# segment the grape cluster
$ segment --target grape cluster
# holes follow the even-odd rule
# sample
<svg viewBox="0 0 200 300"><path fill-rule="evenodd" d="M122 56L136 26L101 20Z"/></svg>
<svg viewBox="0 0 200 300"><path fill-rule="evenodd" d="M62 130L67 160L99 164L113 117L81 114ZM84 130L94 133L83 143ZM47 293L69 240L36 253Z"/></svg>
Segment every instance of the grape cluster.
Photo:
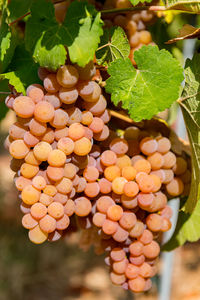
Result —
<svg viewBox="0 0 200 300"><path fill-rule="evenodd" d="M14 92L6 98L6 105L15 111L17 120L10 128L5 144L13 158L11 162L11 169L16 172L15 183L21 202L20 208L24 215L22 219L22 225L29 230L29 237L32 242L39 244L47 240L55 241L74 230L81 229L80 246L85 249L93 245L97 254L107 253L106 262L110 268L110 276L113 283L136 292L147 291L151 286L151 278L156 272L156 259L159 255L160 249L158 242L159 234L170 229L172 212L167 203L168 199L178 196L187 196L189 192L191 173L187 155L178 156L172 151L170 140L159 133L154 133L132 126L120 132L120 136L114 131L110 129L114 124L105 125L110 121L110 114L107 108L107 100L102 94L102 90L98 83L94 80L96 72L95 65L91 62L84 68L69 64L61 66L55 74L43 68L39 68L38 74L44 85L33 84L28 87L25 96Z"/></svg>
<svg viewBox="0 0 200 300"><path fill-rule="evenodd" d="M131 49L129 57L134 66L136 64L134 58L134 51L138 49L144 45L153 44L152 39L151 33L145 28L154 21L154 13L150 11L144 10L140 11L136 11L122 14L110 14L105 20L104 18L104 23L106 27L118 26L122 27L125 31L127 35ZM107 0L104 5L104 9L110 9L114 8L119 9L127 8L133 6L129 0Z"/></svg>
<svg viewBox="0 0 200 300"><path fill-rule="evenodd" d="M102 93L101 87L91 78L97 73L92 61L85 68L69 65L64 65L55 73L51 73L47 70L40 68L38 72L40 78L43 82L44 87L37 84L30 85L27 89L26 96L13 94L8 96L6 100L7 106L15 111L18 121L11 126L5 144L13 158L10 166L16 173L15 184L20 193L19 197L22 201L21 210L25 214L22 220L23 226L29 230L29 239L35 243L41 243L48 239L58 239L61 235L61 231L66 229L70 223L69 217L74 214L82 217L88 215L91 210L91 202L85 197L77 196L84 191L87 184L81 170L88 165L88 155L92 148L93 141L102 141L109 136L109 129L105 124L111 119L106 108L107 103Z"/></svg>
<svg viewBox="0 0 200 300"><path fill-rule="evenodd" d="M129 288L134 292L140 292L148 290L151 286L151 282L150 278L155 275L156 269L155 263L160 251L159 244L155 241L160 233L168 231L171 227L170 219L172 215L171 209L167 204L167 199L173 197L184 195L188 195L190 183L190 172L188 163L186 158L176 156L171 150L171 143L169 139L160 135L155 137L147 136L147 132L141 131L135 127L128 127L124 133L124 138L113 138L109 144L109 148L100 153L100 151L96 151L96 161L92 158L90 165L84 169L83 175L87 182L88 189L86 188L84 192L93 201L93 206L90 217L87 217L82 235L82 247L87 249L87 246L94 244L97 253L109 252L106 262L110 267L110 274L111 280L114 284L121 285L125 289ZM105 147L106 142L101 146Z"/></svg>

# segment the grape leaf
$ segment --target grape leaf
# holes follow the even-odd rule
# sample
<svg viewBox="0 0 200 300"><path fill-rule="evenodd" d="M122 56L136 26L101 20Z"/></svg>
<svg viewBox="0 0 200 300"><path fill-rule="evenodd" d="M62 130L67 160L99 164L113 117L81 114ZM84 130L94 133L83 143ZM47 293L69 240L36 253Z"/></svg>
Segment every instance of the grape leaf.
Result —
<svg viewBox="0 0 200 300"><path fill-rule="evenodd" d="M6 79L8 80L10 84L14 86L17 92L22 92L24 95L26 87L32 83L38 83L42 82L39 79L37 74L38 66L33 60L29 52L26 51L24 45L22 44L19 46L17 46L12 60L9 67L8 68L9 72L1 74L0 79Z"/></svg>
<svg viewBox="0 0 200 300"><path fill-rule="evenodd" d="M62 43L62 30L61 26L57 22L55 18L54 7L52 3L45 0L37 0L32 3L31 9L31 16L28 20L26 26L25 37L25 41L26 47L32 54L36 62L37 62L43 67L47 67L50 69L55 70L61 65L65 64L66 55L66 51L64 46Z"/></svg>
<svg viewBox="0 0 200 300"><path fill-rule="evenodd" d="M182 245L187 241L191 242L196 241L200 238L200 224L199 220L200 216L200 118L199 114L200 98L200 75L198 67L200 63L200 54L196 54L192 60L187 59L185 70L185 86L182 95L182 100L180 103L188 134L190 142L192 155L192 178L190 194L179 215L178 222L176 229L171 239L164 247L165 250L171 250L178 246Z"/></svg>
<svg viewBox="0 0 200 300"><path fill-rule="evenodd" d="M83 67L91 60L93 60L96 50L100 41L100 37L103 33L102 27L103 23L100 17L100 13L95 10L93 6L84 1L80 2L74 0L69 7L63 24L63 34L65 43L68 48L69 52L70 59L73 63L77 63L79 66Z"/></svg>
<svg viewBox="0 0 200 300"><path fill-rule="evenodd" d="M138 4L138 3L142 3L146 2L149 3L153 1L154 0L129 0L132 4L134 6Z"/></svg>
<svg viewBox="0 0 200 300"><path fill-rule="evenodd" d="M192 13L199 13L200 11L200 4L199 0L163 0L164 3L167 9L179 10Z"/></svg>
<svg viewBox="0 0 200 300"><path fill-rule="evenodd" d="M104 65L104 66L117 59L118 58L125 58L129 56L130 50L130 46L126 35L124 31L121 27L112 27L110 28L105 30L100 42L99 47L99 51L97 48L96 55L97 63L100 65Z"/></svg>
<svg viewBox="0 0 200 300"><path fill-rule="evenodd" d="M8 112L8 109L4 102L6 97L7 97L9 93L10 95L10 91L8 85L8 81L6 80L0 80L0 92L1 90L0 97L0 121L5 117L7 112Z"/></svg>
<svg viewBox="0 0 200 300"><path fill-rule="evenodd" d="M193 26L188 24L184 24L182 28L179 31L179 33L177 37L169 40L165 43L168 44L170 44L180 41L180 40L189 39L199 38L200 36L200 28L197 28Z"/></svg>
<svg viewBox="0 0 200 300"><path fill-rule="evenodd" d="M13 0L8 4L9 16L9 21L11 22L15 20L20 17L29 12L31 5L33 1L34 0Z"/></svg>
<svg viewBox="0 0 200 300"><path fill-rule="evenodd" d="M94 58L94 55L100 41L100 37L103 33L102 28L103 23L100 18L100 13L97 12L92 5L90 5L86 2L82 2L74 1L69 7L63 24L58 24L55 18L54 7L52 3L45 0L35 0L31 7L31 16L27 22L25 37L25 41L27 49L32 52L34 59L42 66L54 70L65 63L67 53L65 47L66 45L68 47L69 55L72 62L84 67L88 62Z"/></svg>
<svg viewBox="0 0 200 300"><path fill-rule="evenodd" d="M6 2L3 6L2 16L0 30L0 72L4 72L9 64L12 58L16 45L16 39L14 31L12 36L11 30L7 23L7 17L8 19L7 12Z"/></svg>
<svg viewBox="0 0 200 300"><path fill-rule="evenodd" d="M179 96L180 86L183 79L183 71L178 62L167 50L159 50L157 46L153 46L144 46L134 53L134 58L138 66L138 70L135 69L129 59L118 59L110 64L108 68L108 72L110 76L106 81L106 91L111 94L111 99L116 106L120 101L123 109L127 109L132 119L137 122L143 119L151 119L156 114L170 107L173 102L178 99Z"/></svg>

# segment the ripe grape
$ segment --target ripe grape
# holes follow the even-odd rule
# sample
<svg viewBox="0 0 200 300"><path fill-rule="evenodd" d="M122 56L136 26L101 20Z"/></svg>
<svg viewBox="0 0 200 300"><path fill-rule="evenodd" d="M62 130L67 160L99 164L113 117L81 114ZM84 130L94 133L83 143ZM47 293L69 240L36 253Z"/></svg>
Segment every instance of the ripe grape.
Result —
<svg viewBox="0 0 200 300"><path fill-rule="evenodd" d="M71 65L63 65L58 69L56 77L59 84L63 87L67 88L71 88L75 86L78 81L79 75L77 69Z"/></svg>
<svg viewBox="0 0 200 300"><path fill-rule="evenodd" d="M16 97L13 103L13 108L17 115L18 116L24 118L29 118L33 116L35 108L36 107L34 102L30 97L24 96L18 96L20 97Z"/></svg>
<svg viewBox="0 0 200 300"><path fill-rule="evenodd" d="M29 237L30 241L31 241L36 244L40 244L47 240L48 234L41 230L41 229L39 225L38 225L32 229L29 230L29 235L28 233Z"/></svg>

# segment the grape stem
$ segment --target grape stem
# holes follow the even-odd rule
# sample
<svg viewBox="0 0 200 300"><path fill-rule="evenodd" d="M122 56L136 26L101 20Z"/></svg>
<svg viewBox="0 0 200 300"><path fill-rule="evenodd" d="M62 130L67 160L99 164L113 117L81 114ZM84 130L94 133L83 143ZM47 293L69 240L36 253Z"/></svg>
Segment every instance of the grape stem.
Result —
<svg viewBox="0 0 200 300"><path fill-rule="evenodd" d="M148 11L164 11L169 10L164 6L140 6L138 7L131 7L127 8L115 9L102 10L101 13L104 14L117 13L121 13L131 11L150 10Z"/></svg>
<svg viewBox="0 0 200 300"><path fill-rule="evenodd" d="M32 12L27 12L27 13L21 16L10 23L7 25L11 26L21 20L28 15L32 14L30 13Z"/></svg>
<svg viewBox="0 0 200 300"><path fill-rule="evenodd" d="M116 118L120 119L129 123L134 123L134 121L129 117L123 113L119 112L117 112L113 110L108 109L109 112L112 117L116 117Z"/></svg>
<svg viewBox="0 0 200 300"><path fill-rule="evenodd" d="M16 19L7 25L11 26L21 20L27 16L31 14L30 10L29 12L28 12ZM60 0L56 1L53 3L54 5L59 3L66 2L68 1L65 0Z"/></svg>

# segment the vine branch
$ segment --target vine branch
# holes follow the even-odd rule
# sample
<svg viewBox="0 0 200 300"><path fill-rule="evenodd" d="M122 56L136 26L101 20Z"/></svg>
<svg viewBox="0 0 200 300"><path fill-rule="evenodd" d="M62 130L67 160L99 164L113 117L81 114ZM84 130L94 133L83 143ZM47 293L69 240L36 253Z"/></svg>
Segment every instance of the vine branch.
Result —
<svg viewBox="0 0 200 300"><path fill-rule="evenodd" d="M151 11L164 11L169 10L164 6L140 6L138 7L131 7L127 8L115 9L102 10L101 12L102 14L119 13L127 12L132 11L148 10Z"/></svg>
<svg viewBox="0 0 200 300"><path fill-rule="evenodd" d="M27 13L21 16L10 23L7 25L11 26L21 20L28 15L32 14L30 13L32 12L27 12Z"/></svg>

